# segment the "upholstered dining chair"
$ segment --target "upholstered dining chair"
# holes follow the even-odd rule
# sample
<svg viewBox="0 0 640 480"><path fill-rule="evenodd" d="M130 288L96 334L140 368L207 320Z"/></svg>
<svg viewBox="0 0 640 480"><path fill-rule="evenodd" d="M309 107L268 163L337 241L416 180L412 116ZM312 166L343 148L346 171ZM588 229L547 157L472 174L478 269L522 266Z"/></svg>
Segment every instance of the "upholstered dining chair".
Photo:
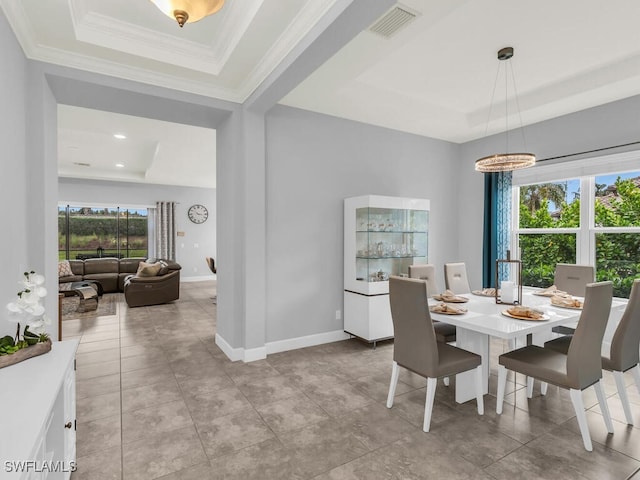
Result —
<svg viewBox="0 0 640 480"><path fill-rule="evenodd" d="M215 266L215 262L213 258L207 256L206 259L207 264L212 273L215 274L217 273L217 270ZM217 304L217 295L211 298L214 300L213 304Z"/></svg>
<svg viewBox="0 0 640 480"><path fill-rule="evenodd" d="M586 285L595 281L595 271L593 266L589 265L580 265L561 263L557 263L554 276L554 283L558 290L564 291L575 296L584 297Z"/></svg>
<svg viewBox="0 0 640 480"><path fill-rule="evenodd" d="M423 280L427 283L427 292L429 296L432 296L441 293L438 288L436 277L436 269L434 264L415 264L410 266L409 264L408 271L409 278L417 278Z"/></svg>
<svg viewBox="0 0 640 480"><path fill-rule="evenodd" d="M445 284L446 289L453 291L455 295L471 293L471 289L468 280L465 263L447 263L444 266Z"/></svg>
<svg viewBox="0 0 640 480"><path fill-rule="evenodd" d="M432 296L441 293L438 288L436 280L435 265L431 264L417 264L415 265L410 265L408 269L410 279L411 278L416 278L426 282L427 294L428 296ZM437 341L441 342L450 343L456 341L456 326L445 323L434 321L434 329ZM448 386L448 378L444 383Z"/></svg>
<svg viewBox="0 0 640 480"><path fill-rule="evenodd" d="M600 352L603 338L611 306L613 290L611 281L587 284L583 310L576 330L566 355L549 348L531 345L500 355L498 361L497 413L502 414L504 397L508 369L523 374L530 378L534 378L569 390L582 437L584 446L587 451L592 451L592 443L588 428L582 395L582 391L593 385L595 390L608 432L613 434L613 426L601 383L602 371ZM527 396L531 399L531 390L527 387Z"/></svg>
<svg viewBox="0 0 640 480"><path fill-rule="evenodd" d="M399 374L399 368L403 367L427 379L423 431L429 432L437 382L437 378L450 376L461 372L476 369L477 410L480 415L484 414L482 369L480 356L476 354L442 342L437 342L428 307L427 291L423 280L391 276L389 280L389 294L394 333L394 348L391 379L386 407L392 408Z"/></svg>
<svg viewBox="0 0 640 480"><path fill-rule="evenodd" d="M636 279L633 283L629 300L627 305L613 336L608 357L603 355L601 359L603 369L612 372L616 383L617 389L626 419L628 425L634 424L629 401L624 381L624 372L631 370L639 393L640 391L640 279ZM573 340L573 334L545 342L544 347L566 354Z"/></svg>

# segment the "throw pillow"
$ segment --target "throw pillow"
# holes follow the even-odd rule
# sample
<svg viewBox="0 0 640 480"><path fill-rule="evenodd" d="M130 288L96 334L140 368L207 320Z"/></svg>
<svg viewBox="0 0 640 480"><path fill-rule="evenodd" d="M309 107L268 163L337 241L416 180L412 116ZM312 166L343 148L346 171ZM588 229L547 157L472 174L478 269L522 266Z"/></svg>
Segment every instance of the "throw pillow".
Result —
<svg viewBox="0 0 640 480"><path fill-rule="evenodd" d="M157 276L162 266L158 263L152 263L154 264L144 262L140 262L136 275L136 276L141 277L150 277Z"/></svg>
<svg viewBox="0 0 640 480"><path fill-rule="evenodd" d="M158 273L158 276L165 275L168 273L169 273L168 263L164 261L160 260L158 263L162 266L161 267Z"/></svg>
<svg viewBox="0 0 640 480"><path fill-rule="evenodd" d="M59 277L73 276L74 274L71 268L71 266L68 260L64 260L66 261L60 261L58 265L58 273Z"/></svg>

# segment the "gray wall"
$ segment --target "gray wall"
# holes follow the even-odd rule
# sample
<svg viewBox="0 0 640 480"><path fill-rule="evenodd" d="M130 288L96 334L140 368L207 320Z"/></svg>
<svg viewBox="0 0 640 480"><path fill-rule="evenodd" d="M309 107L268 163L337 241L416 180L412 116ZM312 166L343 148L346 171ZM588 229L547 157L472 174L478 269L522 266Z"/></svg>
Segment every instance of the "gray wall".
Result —
<svg viewBox="0 0 640 480"><path fill-rule="evenodd" d="M26 80L26 60L2 13L0 13L0 64L3 72L0 76L0 91L5 93L0 114L0 143L2 147L0 158L0 200L2 207L2 219L3 231L0 237L0 269L3 273L0 277L0 307L3 311L0 315L0 336L15 334L15 325L5 321L5 304L17 298L16 294L20 289L17 283L27 268L36 268L29 263L27 239L27 196L28 192L26 170L26 103L27 99Z"/></svg>
<svg viewBox="0 0 640 480"><path fill-rule="evenodd" d="M531 125L525 127L527 150L535 153L539 159L568 155L623 144L640 141L640 96L636 96ZM482 275L482 249L483 201L464 201L459 211L459 221L458 228L466 233L459 236L458 249L461 260L466 262L472 288L480 288ZM466 199L481 199L483 195L483 174L474 171L475 160L489 154L505 150L505 138L503 133L461 145L460 164L458 181ZM626 147L591 153L542 163L543 164L565 162L581 158L588 158L635 149L640 149L640 145Z"/></svg>
<svg viewBox="0 0 640 480"><path fill-rule="evenodd" d="M268 113L266 127L267 141L267 342L343 329L343 321L335 319L335 310L343 310L343 198L371 194L431 199L429 260L439 265L458 258L456 242L457 232L455 219L458 208L458 195L455 178L459 147L454 144L277 105ZM443 274L439 272L440 285L444 285Z"/></svg>
<svg viewBox="0 0 640 480"><path fill-rule="evenodd" d="M64 178L59 178L58 202L82 207L83 202L93 205L97 204L112 205L140 205L153 206L158 201L171 201L178 202L176 209L176 230L184 232L185 236L176 238L176 261L182 265L181 277L188 278L208 277L212 275L205 262L205 256L216 257L216 189L161 185ZM187 209L194 204L201 204L207 207L209 214L208 220L202 224L194 224L187 218Z"/></svg>

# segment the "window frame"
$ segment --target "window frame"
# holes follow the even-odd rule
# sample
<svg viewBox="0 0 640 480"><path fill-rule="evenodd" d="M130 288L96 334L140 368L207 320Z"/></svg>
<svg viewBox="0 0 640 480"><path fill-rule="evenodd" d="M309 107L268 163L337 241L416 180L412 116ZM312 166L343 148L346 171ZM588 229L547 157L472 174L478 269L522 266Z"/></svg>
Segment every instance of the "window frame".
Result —
<svg viewBox="0 0 640 480"><path fill-rule="evenodd" d="M619 174L634 172L640 173L640 150L593 158L562 162L549 165L540 165L528 170L514 171L512 179L512 224L510 240L514 250L520 252L519 236L529 234L555 234L570 233L576 235L576 264L592 265L597 269L596 254L596 235L602 233L629 233L640 234L640 226L632 227L595 227L595 178L600 175ZM580 181L580 227L574 228L519 228L520 187L526 185L548 183L575 179Z"/></svg>

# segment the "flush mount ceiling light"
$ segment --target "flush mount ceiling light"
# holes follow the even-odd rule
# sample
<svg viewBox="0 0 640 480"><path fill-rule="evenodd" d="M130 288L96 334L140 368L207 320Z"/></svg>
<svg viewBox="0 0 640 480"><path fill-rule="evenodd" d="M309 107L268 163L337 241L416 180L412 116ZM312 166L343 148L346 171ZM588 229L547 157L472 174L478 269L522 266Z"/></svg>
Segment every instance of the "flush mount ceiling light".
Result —
<svg viewBox="0 0 640 480"><path fill-rule="evenodd" d="M128 138L125 136L127 135L122 134L114 134L113 137L120 140Z"/></svg>
<svg viewBox="0 0 640 480"><path fill-rule="evenodd" d="M120 163L118 163L114 165L116 166L114 167L120 168L124 168L124 164Z"/></svg>
<svg viewBox="0 0 640 480"><path fill-rule="evenodd" d="M199 21L206 16L214 14L220 10L224 4L224 0L151 0L163 13L171 18L175 18L181 28L186 23L191 23Z"/></svg>
<svg viewBox="0 0 640 480"><path fill-rule="evenodd" d="M515 79L511 62L507 62L514 56L514 51L513 47L505 47L498 51L497 57L501 62L505 61L505 128L506 146L505 153L495 154L478 159L475 163L475 170L486 173L506 171L511 171L530 167L535 165L535 155L531 153L509 153L508 105L508 94L507 67L511 67L511 75L518 116L520 121L520 129L522 133L523 143L525 143L524 135L518 102L517 91L515 85ZM485 131L485 137L487 132L496 88L501 65L499 64L489 110L489 117L487 121L487 128Z"/></svg>

